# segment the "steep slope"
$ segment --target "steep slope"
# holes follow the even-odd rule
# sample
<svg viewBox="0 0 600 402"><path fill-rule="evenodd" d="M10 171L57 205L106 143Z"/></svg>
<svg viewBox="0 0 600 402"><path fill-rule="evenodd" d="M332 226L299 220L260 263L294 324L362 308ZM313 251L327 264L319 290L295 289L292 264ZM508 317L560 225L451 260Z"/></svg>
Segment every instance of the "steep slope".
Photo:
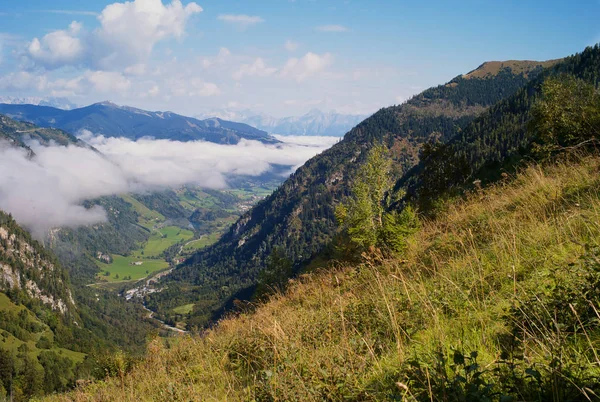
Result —
<svg viewBox="0 0 600 402"><path fill-rule="evenodd" d="M200 252L167 277L167 288L150 299L149 306L163 313L180 304L196 303L190 325L202 325L219 313L225 300L232 297L248 297L267 256L276 248L282 248L287 256L298 266L320 252L335 234L334 207L336 201L346 195L357 167L364 159L365 152L376 142L381 142L389 148L395 161L396 178L418 163L420 146L431 139L450 140L478 115L492 105L516 92L527 83L528 79L541 71L537 64L532 71L525 68L515 75L510 68L499 70L497 74L483 78L455 78L447 84L432 88L416 96L403 105L382 109L349 132L341 142L309 161L295 173L272 195L243 216L217 244Z"/></svg>
<svg viewBox="0 0 600 402"><path fill-rule="evenodd" d="M547 69L514 95L494 106L480 116L446 144L436 147L424 157L422 161L397 182L396 189L406 188L410 196L418 196L422 200L427 200L435 194L450 190L455 187L461 187L477 179L485 180L496 179L503 172L500 167L510 170L512 165L530 154L532 143L535 139L535 134L528 129L527 125L531 117L532 106L540 96L542 84L548 77L559 76L563 74L583 80L598 87L600 83L600 45L586 48L583 52L567 58Z"/></svg>
<svg viewBox="0 0 600 402"><path fill-rule="evenodd" d="M12 388L17 401L47 393L66 390L73 387L77 378L89 379L97 363L85 357L92 353L97 357L118 347L129 352L138 352L144 347L148 334L157 327L147 316L147 312L140 306L128 303L120 296L83 285L87 267L78 264L75 259L72 266L63 266L54 254L36 241L8 215L0 210L0 400ZM77 277L72 284L68 270ZM7 370L12 371L13 376L6 377Z"/></svg>
<svg viewBox="0 0 600 402"><path fill-rule="evenodd" d="M293 282L287 294L275 296L266 304L226 319L200 337L188 337L166 344L158 338L149 345L147 357L124 378L113 378L66 395L51 397L51 401L176 400L427 401L593 401L600 393L598 346L600 331L597 315L600 308L600 190L600 159L596 156L571 163L531 167L509 182L485 190L449 206L437 220L423 222L422 229L411 236L402 259L372 259L361 265L329 267L323 272L306 275Z"/></svg>
<svg viewBox="0 0 600 402"><path fill-rule="evenodd" d="M80 328L81 319L72 294L69 278L54 256L46 250L37 242L8 215L0 210L0 398L10 393L17 400L23 400L43 392L65 391L75 380L75 365L81 365L85 356L81 351L89 349L86 339L91 339L90 334ZM58 366L62 367L59 372L54 372Z"/></svg>
<svg viewBox="0 0 600 402"><path fill-rule="evenodd" d="M25 231L21 229L11 217L0 211L0 290L11 293L21 293L30 299L35 299L66 316L71 316L75 314L75 304L70 288L68 276L65 271L61 268L55 258L50 254Z"/></svg>
<svg viewBox="0 0 600 402"><path fill-rule="evenodd" d="M18 105L0 104L0 112L18 120L27 121L43 127L56 127L75 135L81 130L88 130L95 134L101 134L108 137L124 137L136 140L145 136L182 141L204 140L217 143L230 144L236 144L242 139L256 140L266 143L274 143L279 142L271 137L267 133L244 124L231 122L219 119L198 120L169 112L151 112L129 107L119 106L109 102L104 102L73 110L64 110L48 107L29 105Z"/></svg>

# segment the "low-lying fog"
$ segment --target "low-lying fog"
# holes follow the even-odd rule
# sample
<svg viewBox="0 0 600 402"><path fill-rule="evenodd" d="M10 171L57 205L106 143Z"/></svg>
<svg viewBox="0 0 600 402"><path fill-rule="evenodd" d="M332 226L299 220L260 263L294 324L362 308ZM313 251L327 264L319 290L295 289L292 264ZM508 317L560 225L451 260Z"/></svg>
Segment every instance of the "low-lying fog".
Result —
<svg viewBox="0 0 600 402"><path fill-rule="evenodd" d="M89 132L82 132L79 137L101 153L82 147L42 146L38 143L29 144L37 156L29 160L24 150L0 144L0 209L10 213L37 238L43 238L49 229L56 227L86 225L106 221L105 211L99 207L88 209L81 206L81 202L88 199L131 192L143 192L179 187L185 184L194 184L213 189L227 188L226 175L241 175L258 176L271 170L271 164L288 165L295 169L312 157L333 145L340 138L332 137L276 136L284 144L266 145L256 141L243 140L238 145L222 145L206 142L182 142L146 139L135 141L122 138L109 138L93 135Z"/></svg>

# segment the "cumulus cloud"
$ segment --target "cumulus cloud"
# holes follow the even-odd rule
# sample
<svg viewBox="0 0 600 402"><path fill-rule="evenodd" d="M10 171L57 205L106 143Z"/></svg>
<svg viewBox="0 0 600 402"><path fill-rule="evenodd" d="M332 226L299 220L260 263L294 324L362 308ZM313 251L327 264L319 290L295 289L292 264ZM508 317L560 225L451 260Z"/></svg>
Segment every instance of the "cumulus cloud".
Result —
<svg viewBox="0 0 600 402"><path fill-rule="evenodd" d="M67 64L74 64L80 62L85 52L83 41L79 36L83 27L80 23L73 21L70 25L68 30L60 30L49 33L40 39L34 37L28 48L29 55L36 61L50 67L55 67Z"/></svg>
<svg viewBox="0 0 600 402"><path fill-rule="evenodd" d="M200 141L186 143L164 140L141 139L136 142L126 139L95 136L88 132L82 132L80 136L102 153L85 148L52 146L47 148L35 143L30 144L37 156L29 160L25 151L13 148L3 143L0 147L0 209L12 213L18 221L32 231L40 239L53 227L88 225L106 221L105 211L100 208L86 209L80 205L85 200L110 195L131 192L143 192L179 187L186 184L194 184L213 189L227 188L227 178L232 175L244 175L257 176L269 171L274 164L296 167L334 143L337 138L279 137L287 143L275 145L267 145L254 141L242 141L236 145L222 145Z"/></svg>
<svg viewBox="0 0 600 402"><path fill-rule="evenodd" d="M268 67L266 63L263 59L259 57L251 64L243 64L238 70L234 72L233 77L236 80L240 80L247 76L252 76L265 77L270 76L277 72L277 68L272 67Z"/></svg>
<svg viewBox="0 0 600 402"><path fill-rule="evenodd" d="M109 4L98 16L100 27L90 33L85 32L81 23L72 22L68 30L53 31L40 39L34 38L29 44L27 52L33 61L47 68L56 68L66 65L82 63L94 68L107 70L136 64L148 58L157 43L168 38L180 38L184 35L186 24L190 17L203 11L199 5L193 2L183 6L180 0L173 0L169 5L164 5L161 0L136 0L129 2Z"/></svg>
<svg viewBox="0 0 600 402"><path fill-rule="evenodd" d="M168 90L171 96L182 97L210 97L219 95L221 92L220 88L214 83L206 82L201 79L194 77L188 77L184 79L176 78L168 79L166 82Z"/></svg>
<svg viewBox="0 0 600 402"><path fill-rule="evenodd" d="M333 63L333 57L329 52L321 55L310 52L301 58L292 58L287 61L281 72L281 76L286 77L292 77L298 81L302 81L308 77L323 71L324 70Z"/></svg>
<svg viewBox="0 0 600 402"><path fill-rule="evenodd" d="M319 31L320 32L335 32L333 33L347 32L348 28L344 26L340 25L336 25L332 24L333 25L324 25L316 27L315 30Z"/></svg>
<svg viewBox="0 0 600 402"><path fill-rule="evenodd" d="M264 19L258 16L252 16L240 14L240 15L227 14L223 14L216 17L220 20L227 23L235 25L241 30L244 30L251 26L264 22Z"/></svg>
<svg viewBox="0 0 600 402"><path fill-rule="evenodd" d="M203 11L201 7L194 2L188 4L184 7L180 0L174 0L169 4L165 6L161 0L136 0L132 2L116 3L106 6L98 18L102 27L95 31L95 37L98 49L102 55L99 61L101 66L105 67L117 63L122 63L123 59L131 63L148 57L156 43L167 38L180 38L184 35L186 23L190 17Z"/></svg>

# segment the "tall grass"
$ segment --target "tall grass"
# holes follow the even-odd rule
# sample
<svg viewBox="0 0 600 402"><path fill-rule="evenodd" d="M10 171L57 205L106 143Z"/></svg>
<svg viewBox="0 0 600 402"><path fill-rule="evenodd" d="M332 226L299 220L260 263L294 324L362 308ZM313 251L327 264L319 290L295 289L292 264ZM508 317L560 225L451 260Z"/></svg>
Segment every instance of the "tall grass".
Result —
<svg viewBox="0 0 600 402"><path fill-rule="evenodd" d="M262 401L381 400L529 400L597 400L599 378L600 306L593 286L600 285L600 266L597 249L600 245L600 158L582 157L545 167L533 166L495 186L469 195L467 199L449 203L435 220L424 222L421 229L409 239L405 253L393 259L374 254L359 266L333 265L295 280L285 295L275 295L265 304L230 317L202 336L150 341L147 357L124 377L111 378L50 400L121 401L258 400Z"/></svg>

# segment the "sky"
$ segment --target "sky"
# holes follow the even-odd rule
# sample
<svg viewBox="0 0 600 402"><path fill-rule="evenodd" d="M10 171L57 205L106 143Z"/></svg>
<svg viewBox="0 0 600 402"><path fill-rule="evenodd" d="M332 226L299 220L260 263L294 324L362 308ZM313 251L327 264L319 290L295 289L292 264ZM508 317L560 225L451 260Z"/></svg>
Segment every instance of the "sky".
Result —
<svg viewBox="0 0 600 402"><path fill-rule="evenodd" d="M369 114L383 107L400 103L416 93L474 69L485 61L514 59L545 60L563 57L578 52L600 40L600 1L516 0L493 1L479 0L369 0L198 0L194 2L174 0L137 0L129 2L94 0L5 0L0 3L0 96L66 97L76 104L83 105L106 100L150 110L167 110L193 116L210 109L251 110L279 117L302 114L314 108L350 114Z"/></svg>

